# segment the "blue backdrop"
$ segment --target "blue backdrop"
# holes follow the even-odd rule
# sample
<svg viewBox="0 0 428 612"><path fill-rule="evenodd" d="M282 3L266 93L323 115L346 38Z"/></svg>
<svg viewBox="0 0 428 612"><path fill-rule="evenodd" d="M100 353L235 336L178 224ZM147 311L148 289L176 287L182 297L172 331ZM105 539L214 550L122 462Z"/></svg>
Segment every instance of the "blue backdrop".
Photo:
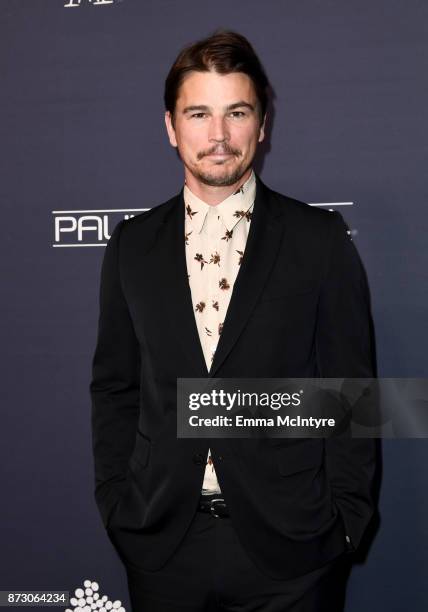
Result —
<svg viewBox="0 0 428 612"><path fill-rule="evenodd" d="M117 220L161 203L179 191L183 180L182 167L167 139L163 121L163 82L180 47L210 33L219 26L238 30L250 39L264 64L275 91L268 144L257 165L263 181L277 191L307 202L339 209L351 228L370 280L380 376L427 377L428 230L427 195L427 113L428 5L424 0L343 2L330 0L215 2L156 0L0 0L0 132L2 239L2 386L1 471L2 493L0 529L1 553L0 589L75 589L86 577L99 582L101 590L129 606L124 570L104 532L93 496L89 385L98 314L98 286L104 246ZM347 612L422 610L428 609L427 570L428 445L425 439L384 441L379 521L367 558L355 566L349 583Z"/></svg>

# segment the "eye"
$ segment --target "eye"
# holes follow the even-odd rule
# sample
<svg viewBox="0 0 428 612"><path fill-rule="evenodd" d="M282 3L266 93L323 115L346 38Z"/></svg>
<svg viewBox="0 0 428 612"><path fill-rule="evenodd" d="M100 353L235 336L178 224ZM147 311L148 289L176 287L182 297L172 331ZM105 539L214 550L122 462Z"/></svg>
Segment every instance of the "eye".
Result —
<svg viewBox="0 0 428 612"><path fill-rule="evenodd" d="M235 118L239 118L245 116L245 113L241 111L234 111L230 113L231 115L237 117Z"/></svg>
<svg viewBox="0 0 428 612"><path fill-rule="evenodd" d="M201 113L195 113L191 115L192 119L194 117L198 118L202 118L200 117L205 116L205 113L199 112Z"/></svg>

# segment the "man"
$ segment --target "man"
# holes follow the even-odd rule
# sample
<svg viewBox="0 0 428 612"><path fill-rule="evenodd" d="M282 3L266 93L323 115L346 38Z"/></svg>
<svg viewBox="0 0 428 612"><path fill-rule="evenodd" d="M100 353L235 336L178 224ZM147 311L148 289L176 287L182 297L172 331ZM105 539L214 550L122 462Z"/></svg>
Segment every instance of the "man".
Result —
<svg viewBox="0 0 428 612"><path fill-rule="evenodd" d="M140 215L117 225L106 248L101 277L99 329L91 382L93 439L97 501L107 532L126 568L133 610L148 612L220 610L283 612L341 611L349 554L358 547L374 510L371 488L375 466L374 441L341 439L178 439L176 425L176 378L365 377L374 376L368 291L362 265L340 214L314 208L268 189L251 167L258 146L265 134L268 80L250 43L238 33L222 31L182 50L171 69L165 86L166 126L171 146L176 147L184 166L185 185L178 195Z"/></svg>

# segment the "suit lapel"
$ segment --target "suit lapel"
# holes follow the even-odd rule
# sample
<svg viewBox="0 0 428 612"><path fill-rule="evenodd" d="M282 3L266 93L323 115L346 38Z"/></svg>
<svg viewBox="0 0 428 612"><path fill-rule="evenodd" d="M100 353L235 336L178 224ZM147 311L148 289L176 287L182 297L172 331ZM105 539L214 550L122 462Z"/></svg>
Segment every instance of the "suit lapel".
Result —
<svg viewBox="0 0 428 612"><path fill-rule="evenodd" d="M161 320L168 319L173 326L173 332L192 363L193 377L213 377L232 349L241 334L262 291L278 252L282 234L281 211L271 192L256 175L257 186L254 209L242 262L237 276L212 365L208 373L197 328L193 307L191 292L188 280L184 237L185 233L185 211L183 190L171 200L171 204L165 215L152 252L157 275L161 282L157 284L157 296L159 300L159 312L166 311Z"/></svg>
<svg viewBox="0 0 428 612"><path fill-rule="evenodd" d="M262 291L278 252L282 234L281 212L272 196L270 191L256 174L257 187L253 213L242 262L236 279L220 337L209 374L208 376L213 377L228 355L241 334Z"/></svg>
<svg viewBox="0 0 428 612"><path fill-rule="evenodd" d="M165 310L163 317L172 327L172 333L178 340L190 360L194 377L207 377L207 370L194 315L191 292L188 280L185 247L185 210L183 194L183 190L171 201L171 205L164 218L161 230L158 235L154 252L154 265L159 279L157 295L159 311Z"/></svg>

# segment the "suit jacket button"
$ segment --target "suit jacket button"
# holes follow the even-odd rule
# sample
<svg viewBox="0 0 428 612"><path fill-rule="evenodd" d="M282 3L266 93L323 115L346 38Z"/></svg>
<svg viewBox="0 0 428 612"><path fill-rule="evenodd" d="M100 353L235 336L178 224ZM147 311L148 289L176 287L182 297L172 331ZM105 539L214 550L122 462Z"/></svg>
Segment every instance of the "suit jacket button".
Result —
<svg viewBox="0 0 428 612"><path fill-rule="evenodd" d="M202 454L195 454L193 457L193 462L198 465L202 465L204 462L204 458Z"/></svg>

